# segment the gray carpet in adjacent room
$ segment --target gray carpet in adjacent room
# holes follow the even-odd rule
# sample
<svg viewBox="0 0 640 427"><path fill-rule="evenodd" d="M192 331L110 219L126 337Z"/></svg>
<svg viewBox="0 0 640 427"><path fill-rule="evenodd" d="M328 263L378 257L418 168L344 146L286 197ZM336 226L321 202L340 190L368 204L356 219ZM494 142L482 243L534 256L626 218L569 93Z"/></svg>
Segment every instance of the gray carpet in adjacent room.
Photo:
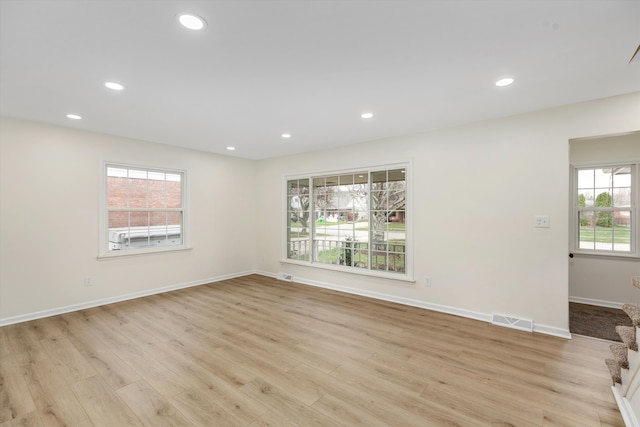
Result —
<svg viewBox="0 0 640 427"><path fill-rule="evenodd" d="M608 340L622 342L615 330L615 326L619 325L632 326L631 319L620 309L596 306L569 302L570 326L570 333Z"/></svg>

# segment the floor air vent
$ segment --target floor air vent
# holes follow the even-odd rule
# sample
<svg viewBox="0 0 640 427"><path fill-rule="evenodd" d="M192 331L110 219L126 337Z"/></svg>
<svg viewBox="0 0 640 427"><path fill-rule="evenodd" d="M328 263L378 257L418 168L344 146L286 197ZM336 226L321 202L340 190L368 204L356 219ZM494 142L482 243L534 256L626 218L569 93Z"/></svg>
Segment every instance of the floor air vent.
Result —
<svg viewBox="0 0 640 427"><path fill-rule="evenodd" d="M291 274L283 273L278 273L277 275L277 279L290 282L293 280L293 276Z"/></svg>
<svg viewBox="0 0 640 427"><path fill-rule="evenodd" d="M533 320L528 319L524 319L493 313L492 318L492 324L511 328L525 331L532 332L533 330Z"/></svg>

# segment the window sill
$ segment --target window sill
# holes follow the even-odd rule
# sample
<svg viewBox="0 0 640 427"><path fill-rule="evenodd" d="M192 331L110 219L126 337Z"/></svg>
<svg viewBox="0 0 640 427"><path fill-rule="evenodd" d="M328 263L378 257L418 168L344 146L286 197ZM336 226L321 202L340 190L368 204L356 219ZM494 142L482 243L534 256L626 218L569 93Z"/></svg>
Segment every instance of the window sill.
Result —
<svg viewBox="0 0 640 427"><path fill-rule="evenodd" d="M180 251L189 251L193 248L182 245L178 246L166 247L158 248L140 249L132 250L128 250L114 251L97 256L97 260L105 260L123 258L131 257L133 256L150 255L166 253Z"/></svg>
<svg viewBox="0 0 640 427"><path fill-rule="evenodd" d="M280 264L288 264L307 267L327 270L344 273L381 278L403 282L416 283L415 279L406 274L398 273L389 273L380 271L376 271L336 266L338 265L329 265L317 263L312 263L304 261L299 261L287 259L281 259Z"/></svg>
<svg viewBox="0 0 640 427"><path fill-rule="evenodd" d="M635 261L640 259L639 255L632 253L619 253L597 252L573 251L572 250L572 254L578 257L586 257L606 259L612 259L633 260Z"/></svg>

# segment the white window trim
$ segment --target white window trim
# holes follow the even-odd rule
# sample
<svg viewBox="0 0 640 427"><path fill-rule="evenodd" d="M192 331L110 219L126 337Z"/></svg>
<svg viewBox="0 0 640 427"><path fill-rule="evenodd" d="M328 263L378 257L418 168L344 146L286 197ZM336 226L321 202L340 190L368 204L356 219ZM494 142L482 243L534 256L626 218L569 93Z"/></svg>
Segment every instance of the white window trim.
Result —
<svg viewBox="0 0 640 427"><path fill-rule="evenodd" d="M189 173L185 170L168 167L144 165L117 161L102 161L100 165L99 232L99 247L97 259L102 260L123 258L136 256L190 250L189 197L187 181ZM108 236L109 230L108 226L107 203L107 167L117 167L155 171L167 173L174 173L182 175L181 184L181 188L183 208L182 245L138 248L119 251L108 251L108 244L109 240Z"/></svg>
<svg viewBox="0 0 640 427"><path fill-rule="evenodd" d="M348 169L332 170L326 170L301 174L283 175L281 186L282 191L281 206L282 229L280 233L282 237L281 244L281 264L289 264L330 270L365 276L370 276L406 282L415 282L414 274L413 219L413 170L411 161L395 163L368 165ZM287 235L288 224L287 219L288 214L287 203L288 198L287 189L288 180L303 179L309 179L311 184L313 177L348 174L366 171L370 173L374 171L400 169L405 168L407 202L405 206L406 216L406 226L408 230L406 234L405 269L404 273L364 269L307 261L289 259L287 255L288 246Z"/></svg>
<svg viewBox="0 0 640 427"><path fill-rule="evenodd" d="M571 165L571 175L570 179L571 187L570 248L571 253L581 256L590 256L604 258L629 258L636 259L640 258L640 232L639 228L640 222L638 218L640 211L638 205L640 197L640 160L630 160L628 161L598 162L578 162ZM630 252L620 252L596 250L579 249L578 220L578 205L577 176L578 170L590 168L605 168L613 166L631 165L634 169L634 176L632 182L631 205L630 209L631 213L631 245Z"/></svg>

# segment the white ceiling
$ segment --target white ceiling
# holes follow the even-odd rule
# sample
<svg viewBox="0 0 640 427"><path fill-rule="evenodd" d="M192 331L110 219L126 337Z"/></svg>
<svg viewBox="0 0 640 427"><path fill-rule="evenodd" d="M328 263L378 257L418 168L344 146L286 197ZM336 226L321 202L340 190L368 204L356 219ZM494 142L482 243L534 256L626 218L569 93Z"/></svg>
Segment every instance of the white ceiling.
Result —
<svg viewBox="0 0 640 427"><path fill-rule="evenodd" d="M0 114L9 116L253 159L274 157L424 131L604 97L640 91L640 57L628 64L640 41L640 0L471 0L467 1L405 0L174 1L140 0L0 0ZM195 32L177 25L176 14L183 12L197 13L209 23L205 31ZM108 79L125 84L126 90L114 93L102 85ZM498 88L493 82L508 75L516 80L510 87ZM69 112L83 116L79 122L65 118ZM362 112L374 112L374 119L360 118ZM279 136L284 132L293 134L288 140Z"/></svg>

